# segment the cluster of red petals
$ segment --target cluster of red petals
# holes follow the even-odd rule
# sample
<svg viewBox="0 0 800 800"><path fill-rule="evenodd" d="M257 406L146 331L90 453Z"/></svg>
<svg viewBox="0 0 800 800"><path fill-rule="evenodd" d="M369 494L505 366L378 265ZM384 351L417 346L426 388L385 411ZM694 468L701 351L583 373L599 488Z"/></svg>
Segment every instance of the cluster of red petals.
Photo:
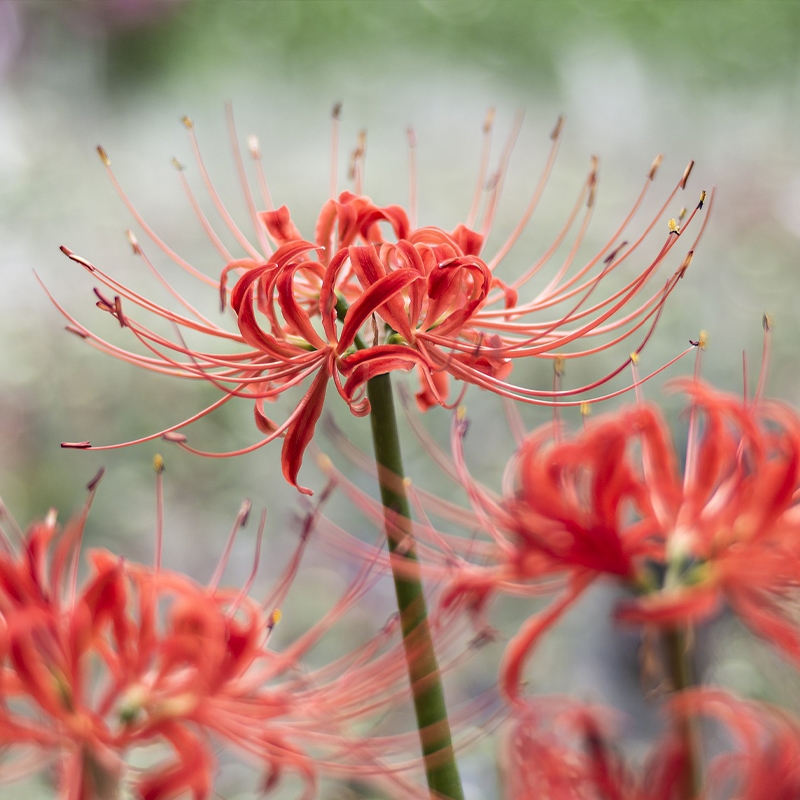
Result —
<svg viewBox="0 0 800 800"><path fill-rule="evenodd" d="M665 704L669 722L664 736L653 746L643 769L634 769L623 761L615 744L614 730L602 710L583 706L572 700L554 697L531 700L516 706L506 749L507 757L503 766L506 800L546 797L555 800L681 800L688 795L684 783L689 756L681 730L688 723L711 722L727 734L728 748L710 759L702 777L703 797L736 798L740 800L788 799L796 797L800 787L800 722L785 712L769 706L741 700L718 690L698 689L677 693Z"/></svg>
<svg viewBox="0 0 800 800"><path fill-rule="evenodd" d="M598 576L610 576L624 583L636 596L618 606L617 617L626 621L670 626L688 624L711 616L724 600L758 635L767 638L800 665L800 631L794 610L800 579L800 417L794 410L772 401L750 403L691 379L679 383L689 402L689 433L683 470L668 425L655 406L643 403L588 421L580 432L570 435L556 426L534 432L522 443L514 463L515 485L502 500L494 497L470 480L458 445L459 470L494 541L479 553L493 563L461 570L450 596L482 603L491 593L525 586L549 591L560 586L563 592L547 609L527 621L505 653L504 687L511 696L516 695L524 661L539 638Z"/></svg>
<svg viewBox="0 0 800 800"><path fill-rule="evenodd" d="M326 388L331 380L355 414L367 414L369 407L363 386L375 375L417 367L423 384L417 400L422 408L447 401L447 371L467 378L471 369L500 378L510 371L509 359L492 353L491 344L499 344L499 337L486 337L469 326L473 317L485 304L490 289L497 285L485 263L477 256L483 237L461 225L451 233L432 227L411 230L405 210L397 206L378 208L369 198L346 193L326 203L317 222L315 243L301 238L285 207L259 215L278 247L274 254L262 264L240 259L225 269L247 269L234 287L230 299L244 341L269 359L270 371L264 371L263 397L256 401L256 422L261 430L270 434L279 427L266 416L263 405L272 383L282 387L316 372L312 385L292 415L283 446L283 471L294 486L302 458L322 409ZM396 241L385 241L379 224L388 224ZM366 345L359 334L370 320L373 327L364 334L373 341ZM457 341L467 343L465 352L448 352Z"/></svg>
<svg viewBox="0 0 800 800"><path fill-rule="evenodd" d="M488 121L477 190L465 222L451 231L416 225L416 175L412 170L410 212L396 205L379 206L362 193L359 161L354 191L337 193L335 173L312 236L302 236L286 207L274 208L256 147L252 146L265 211L259 211L234 135L234 153L257 244L251 243L226 210L202 162L191 122L186 120L202 178L216 211L245 254L238 258L228 250L193 193L181 169L180 177L205 235L224 263L218 280L200 272L169 247L135 210L113 175L105 150L99 153L116 188L148 238L172 263L219 291L223 307L232 307L239 330L233 333L198 310L165 279L130 232L131 245L184 311L176 311L140 294L64 247L63 251L106 287L95 291L100 309L109 313L140 342L146 353L120 348L79 323L63 309L72 330L98 349L152 371L213 383L225 394L202 412L136 442L164 436L197 454L225 456L249 452L283 435L282 465L285 478L297 487L302 460L322 410L328 386L332 383L355 415L369 412L366 385L372 377L391 372L416 370L421 384L416 398L420 408L451 404L450 377L525 403L552 405L556 402L577 403L624 371L648 341L666 300L686 271L703 227L671 275L653 289L651 280L703 206L705 195L685 219L664 224L668 207L686 183L692 164L641 233L630 230L661 161L656 159L632 208L602 248L585 263L575 264L593 211L597 184L596 158L565 223L543 255L506 283L495 272L522 234L538 204L554 162L561 125L552 134L551 151L530 203L509 238L491 257L482 252L491 232L517 128L513 131L494 177L487 175L492 127ZM633 338L637 340L615 369L586 385L563 390L559 383L531 388L506 381L516 359L542 358L558 362L596 353ZM256 424L266 437L248 447L226 453L206 453L188 445L181 430L236 396L254 400ZM295 386L305 392L286 420L273 422L264 405ZM657 243L642 265L602 295L598 287L625 269L652 233ZM530 299L520 300L520 289L537 279L570 236L573 240L563 261ZM183 333L237 345L237 351L222 353L188 346ZM176 336L164 335L129 313L129 305L167 322ZM63 446L91 448L90 442L74 442Z"/></svg>
<svg viewBox="0 0 800 800"><path fill-rule="evenodd" d="M402 671L394 667L400 653L392 649L375 658L387 641L385 632L356 652L315 672L300 670L298 660L332 624L324 619L281 653L266 644L277 615L239 590L200 585L178 573L130 563L102 549L89 552L87 579L78 587L78 553L85 514L60 532L54 514L30 527L17 553L6 540L0 556L0 744L10 760L2 771L5 781L50 766L54 768L61 800L116 796L116 787L126 783L144 800L164 800L189 795L198 800L212 797L219 745L249 758L265 772L264 790L274 787L286 770L300 775L306 784L305 799L316 796L317 771L327 768L333 773L386 781L406 797L417 797L417 789L380 760L392 746L379 740L367 743L352 733L352 723L403 698ZM161 764L142 770L126 766L134 749L155 744L172 753ZM330 614L333 620L359 595L356 587ZM287 573L277 594L286 593Z"/></svg>

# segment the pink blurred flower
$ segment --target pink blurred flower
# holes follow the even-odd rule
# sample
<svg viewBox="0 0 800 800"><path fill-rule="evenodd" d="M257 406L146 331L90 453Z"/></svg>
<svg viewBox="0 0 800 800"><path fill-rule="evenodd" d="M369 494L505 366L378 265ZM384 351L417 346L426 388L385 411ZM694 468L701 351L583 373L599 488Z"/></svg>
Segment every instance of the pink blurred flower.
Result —
<svg viewBox="0 0 800 800"><path fill-rule="evenodd" d="M735 698L725 692L711 689L693 689L674 696L665 706L668 722L665 734L654 744L642 770L626 762L615 744L616 737L608 713L570 699L553 697L530 700L517 706L507 740L503 767L506 800L526 800L537 796L554 800L684 800L688 795L681 779L686 766L687 755L679 728L688 720L715 723L715 731L726 746L705 761L699 797L744 800L788 799L797 797L800 786L800 723L783 709Z"/></svg>
<svg viewBox="0 0 800 800"><path fill-rule="evenodd" d="M269 647L270 635L299 564L314 519L310 517L297 550L275 588L262 603L248 596L255 570L242 588L219 588L224 559L210 583L202 585L181 574L161 568L159 554L153 567L131 563L103 549L89 552L87 580L78 583L78 552L91 497L82 512L60 533L54 511L21 535L18 548L4 534L0 556L0 744L14 754L18 769L5 773L8 780L51 764L56 769L59 797L67 800L112 797L122 782L132 785L144 800L164 800L188 793L197 800L212 796L219 745L249 758L264 771L264 790L273 788L286 771L297 773L306 783L305 800L315 796L317 774L365 779L403 797L427 797L403 774L418 762L392 764L392 757L414 741L415 732L366 740L356 734L357 726L408 699L400 645L390 624L355 650L316 669L302 669L301 660L338 619L359 601L376 578L366 566L326 616L280 652ZM135 748L158 743L171 752L161 764L142 770L127 766ZM231 535L245 524L249 508L244 506ZM15 531L14 521L4 516L5 528Z"/></svg>
<svg viewBox="0 0 800 800"><path fill-rule="evenodd" d="M483 564L462 560L455 570L448 602L468 602L479 610L492 594L501 591L561 594L545 610L530 618L509 644L504 661L503 684L508 695L516 698L524 662L539 639L599 576L608 576L623 583L636 597L619 605L617 617L625 621L669 626L690 624L714 614L724 600L751 629L800 664L800 633L794 608L800 577L800 515L796 504L800 491L800 416L787 406L758 399L752 403L720 392L694 379L675 383L689 398L690 424L685 467L681 470L668 426L656 407L645 402L586 422L584 429L571 435L556 425L535 431L524 440L511 466L514 474L503 497L497 498L470 478L459 444L466 425L459 421L455 448L457 469L491 541L476 551Z"/></svg>

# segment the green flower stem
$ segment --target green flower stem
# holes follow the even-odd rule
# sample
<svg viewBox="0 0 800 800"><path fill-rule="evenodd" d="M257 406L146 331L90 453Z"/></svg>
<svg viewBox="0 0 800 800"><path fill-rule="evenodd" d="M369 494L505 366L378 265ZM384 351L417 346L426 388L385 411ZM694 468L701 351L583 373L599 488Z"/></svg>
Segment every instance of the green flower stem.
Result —
<svg viewBox="0 0 800 800"><path fill-rule="evenodd" d="M410 508L403 477L404 473L391 384L389 373L371 378L367 385L375 456L378 466L380 490L384 509L387 540L392 557L391 562L409 675L429 788L438 797L463 800L463 792L454 753L440 672L433 645L410 518Z"/></svg>
<svg viewBox="0 0 800 800"><path fill-rule="evenodd" d="M464 796L454 752L440 672L433 644L411 523L390 374L381 374L367 381L367 393L371 406L370 418L385 524L407 665L429 789L434 797L462 800ZM344 298L338 297L336 307L338 320L343 321L349 308ZM360 350L367 346L357 334L354 345Z"/></svg>
<svg viewBox="0 0 800 800"><path fill-rule="evenodd" d="M691 661L691 654L687 646L687 631L681 628L671 627L663 633L663 642L666 654L668 671L673 690L679 692L693 686L695 682ZM699 796L702 788L702 778L699 735L693 720L684 717L677 732L684 742L687 754L687 761L682 779L681 797L691 800Z"/></svg>

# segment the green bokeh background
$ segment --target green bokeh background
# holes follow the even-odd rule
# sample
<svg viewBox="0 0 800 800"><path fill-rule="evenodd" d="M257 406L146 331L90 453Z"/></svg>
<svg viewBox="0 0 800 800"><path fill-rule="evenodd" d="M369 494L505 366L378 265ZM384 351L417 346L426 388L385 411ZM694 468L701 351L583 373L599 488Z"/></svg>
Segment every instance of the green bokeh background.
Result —
<svg viewBox="0 0 800 800"><path fill-rule="evenodd" d="M466 214L476 174L484 114L494 106L501 137L519 108L527 113L497 228L508 231L524 207L545 155L549 130L559 113L567 120L559 163L530 235L509 261L512 269L534 258L552 238L587 170L591 153L602 158L598 209L584 252L589 254L630 205L656 152L666 156L654 197L664 197L690 158L696 160L686 205L704 188L718 190L711 222L689 272L671 299L644 359L651 369L677 352L702 329L710 333L703 374L725 389L741 391L743 349L748 353L751 382L758 371L764 311L775 321L768 393L796 404L800 398L800 152L800 4L791 0L632 2L477 0L265 0L94 0L0 1L0 418L0 496L22 524L56 506L64 517L81 505L84 485L102 463L108 471L88 528L88 539L140 560L150 558L153 520L151 456L162 450L168 464L166 560L200 577L210 573L243 496L270 508L272 553L263 580L279 566L291 543L296 503L279 474L277 445L237 460L205 462L155 443L102 455L59 450L60 440L116 441L141 436L194 412L215 397L214 389L146 375L94 352L62 330L63 322L32 273L83 323L120 341L109 320L94 309L90 277L59 254L62 243L127 283L153 290L154 284L130 252L123 233L132 223L93 152L99 141L109 150L116 173L143 215L170 245L213 276L221 268L196 224L168 160L192 161L180 116L194 118L206 162L235 217L245 220L225 131L224 103L232 102L240 134L259 133L274 199L290 206L301 229L308 230L328 192L330 110L334 102L343 102L341 173L359 130L367 129L366 191L380 203L405 202L407 193L406 127L412 124L420 147L420 222L451 228ZM629 704L608 674L624 650L632 674L636 644L578 618L549 644L535 673L539 685ZM731 624L730 636L716 637L706 658L711 673L752 694L769 694L767 675L788 676L778 659L758 650L757 669L747 664L739 631ZM472 456L476 474L496 486L511 449L500 402L471 391L466 398L480 435ZM245 445L254 438L250 407L233 404L206 424L200 440L213 449ZM466 767L472 800L494 797L491 744ZM368 448L366 427L332 403L332 411L360 447ZM423 451L409 439L409 469L438 487ZM245 536L233 556L230 579L249 570L253 541ZM425 422L446 443L448 412L436 409ZM620 360L580 367L574 380ZM646 388L647 397L660 397L661 378ZM687 374L692 366L687 359L668 374ZM215 299L199 292L204 309L214 311ZM320 486L311 464L303 477ZM588 644L575 654L576 631ZM525 411L529 425L547 418ZM672 398L665 405L673 416L680 405Z"/></svg>

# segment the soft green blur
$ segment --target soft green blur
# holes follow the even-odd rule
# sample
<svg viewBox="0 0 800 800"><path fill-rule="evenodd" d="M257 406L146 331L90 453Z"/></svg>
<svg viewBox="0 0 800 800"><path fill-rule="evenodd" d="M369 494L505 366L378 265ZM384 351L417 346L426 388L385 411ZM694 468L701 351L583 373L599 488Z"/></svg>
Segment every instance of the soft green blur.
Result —
<svg viewBox="0 0 800 800"><path fill-rule="evenodd" d="M500 213L496 247L522 213L546 154L549 130L560 113L567 117L563 145L544 203L507 266L519 271L552 241L596 153L602 159L598 207L583 253L590 255L628 210L657 152L666 156L652 198L664 198L691 158L696 162L684 203L694 205L701 189L717 189L711 222L685 279L674 293L642 361L647 372L679 351L702 329L710 333L702 374L737 393L742 389L742 350L747 352L750 389L761 364L762 312L770 312L774 328L768 393L797 404L800 392L800 270L800 3L726 0L520 2L516 0L232 0L0 0L0 336L0 496L22 525L56 506L64 519L83 503L85 484L102 464L108 469L89 524L88 539L139 560L151 558L154 511L151 458L162 451L167 463L166 563L203 578L211 574L242 497L270 510L269 541L263 584L278 570L296 537L298 505L280 475L278 443L238 460L199 460L161 442L100 454L60 450L59 441L91 439L96 445L140 437L194 413L218 397L214 388L150 375L96 352L69 333L33 273L80 322L123 345L127 340L95 306L91 278L57 249L63 244L145 294L161 291L125 242L125 229L136 227L110 185L93 148L101 142L132 201L169 245L214 277L220 269L168 162L177 156L199 195L204 196L180 117L194 118L204 158L233 215L247 225L227 138L224 105L231 101L241 139L258 133L274 200L289 205L301 229L309 232L328 191L331 106L344 103L338 173L345 188L347 157L361 128L368 130L365 190L381 204L408 202L406 128L413 125L418 142L420 222L450 228L465 217L475 185L485 111L495 106L499 143L519 108L527 113ZM574 617L547 641L534 675L541 689L568 690L642 713L635 699L636 642L596 622ZM471 390L466 399L476 432L471 456L475 474L496 488L512 446L500 401ZM760 674L772 670L789 680L777 658L765 652L748 668L739 631L712 639L704 653L715 676L758 696L769 694ZM191 431L192 441L214 450L244 446L258 437L248 403L234 404ZM492 742L465 760L465 782L472 800L494 797ZM412 476L451 492L430 467L420 446L409 436L406 463ZM370 447L366 422L352 419L330 391L330 410L362 450ZM498 647L483 672L453 683L458 698L491 683ZM253 541L245 535L234 551L229 579L249 572ZM567 381L603 373L625 354L572 369ZM449 412L436 408L425 422L446 446ZM215 313L216 297L195 287L186 288L208 314ZM321 487L310 456L300 479ZM241 798L234 771L223 796ZM694 364L687 358L667 375L689 374ZM646 387L645 396L658 398L663 379ZM337 579L320 563L320 584ZM525 410L528 425L549 418ZM546 368L537 367L533 379L552 380ZM290 404L280 401L274 415L282 420ZM138 232L149 254L158 251ZM0 796L19 797L11 785Z"/></svg>

